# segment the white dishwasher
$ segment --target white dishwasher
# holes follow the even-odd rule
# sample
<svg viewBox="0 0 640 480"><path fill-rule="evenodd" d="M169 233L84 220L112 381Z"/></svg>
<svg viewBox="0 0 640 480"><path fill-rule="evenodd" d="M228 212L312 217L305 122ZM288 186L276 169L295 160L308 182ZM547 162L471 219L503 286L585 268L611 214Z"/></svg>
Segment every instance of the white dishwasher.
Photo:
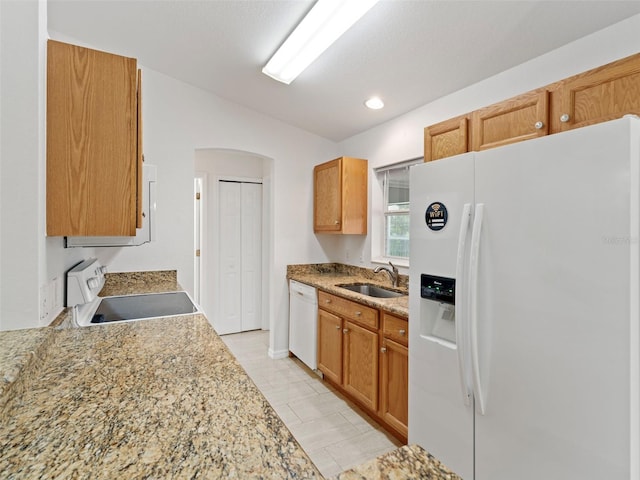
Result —
<svg viewBox="0 0 640 480"><path fill-rule="evenodd" d="M289 285L290 300L289 319L289 351L314 371L317 367L317 294L315 288L291 279Z"/></svg>

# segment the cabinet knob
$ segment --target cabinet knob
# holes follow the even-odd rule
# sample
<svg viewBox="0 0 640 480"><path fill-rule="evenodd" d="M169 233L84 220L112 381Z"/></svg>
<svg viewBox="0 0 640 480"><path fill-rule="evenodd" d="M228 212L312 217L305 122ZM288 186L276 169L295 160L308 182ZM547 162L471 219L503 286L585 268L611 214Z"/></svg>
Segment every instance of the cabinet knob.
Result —
<svg viewBox="0 0 640 480"><path fill-rule="evenodd" d="M539 121L534 124L534 127L538 130L542 129L544 127L544 123L540 121Z"/></svg>
<svg viewBox="0 0 640 480"><path fill-rule="evenodd" d="M335 220L334 223L335 225L339 225L339 221L337 220Z"/></svg>
<svg viewBox="0 0 640 480"><path fill-rule="evenodd" d="M362 314L362 312L360 311L356 311L355 314L357 316L361 316Z"/></svg>
<svg viewBox="0 0 640 480"><path fill-rule="evenodd" d="M386 353L387 349L386 347L383 347L380 349L381 353Z"/></svg>
<svg viewBox="0 0 640 480"><path fill-rule="evenodd" d="M335 327L337 331L338 330L341 328L340 325L336 325Z"/></svg>
<svg viewBox="0 0 640 480"><path fill-rule="evenodd" d="M404 329L400 329L399 332L399 334L403 336L406 335L406 330Z"/></svg>
<svg viewBox="0 0 640 480"><path fill-rule="evenodd" d="M349 331L350 330L346 328L344 329L343 330L343 334L347 334Z"/></svg>
<svg viewBox="0 0 640 480"><path fill-rule="evenodd" d="M326 304L330 304L331 302L331 300L330 299L326 299L325 302Z"/></svg>
<svg viewBox="0 0 640 480"><path fill-rule="evenodd" d="M560 116L560 121L563 123L565 123L569 121L570 119L570 115L565 113Z"/></svg>

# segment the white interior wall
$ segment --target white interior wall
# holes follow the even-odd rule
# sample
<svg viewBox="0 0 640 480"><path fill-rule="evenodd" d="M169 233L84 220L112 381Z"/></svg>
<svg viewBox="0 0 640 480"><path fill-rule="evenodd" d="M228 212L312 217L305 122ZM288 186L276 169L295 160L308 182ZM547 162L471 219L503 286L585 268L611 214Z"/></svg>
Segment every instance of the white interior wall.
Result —
<svg viewBox="0 0 640 480"><path fill-rule="evenodd" d="M640 14L571 43L558 49L430 103L391 121L340 142L340 154L369 159L369 169L423 156L423 135L424 127L512 97L528 91L625 57L640 52ZM340 254L339 261L356 265L359 254L363 251L365 267L371 264L371 230L381 231L383 227L378 215L372 216L371 212L382 202L382 193L373 174L370 170L370 184L369 235L365 238L341 238L337 250ZM347 251L350 256L349 261L345 258ZM401 273L408 273L407 269L401 269Z"/></svg>
<svg viewBox="0 0 640 480"><path fill-rule="evenodd" d="M48 324L62 308L64 290L48 291L49 285L55 277L60 279L64 271L77 262L75 253L63 251L61 239L45 238L46 97L47 2L35 0L3 1L0 6L0 331L42 326Z"/></svg>
<svg viewBox="0 0 640 480"><path fill-rule="evenodd" d="M41 142L42 129L40 99L42 71L40 24L40 9L47 7L35 2L11 2L0 2L0 57L2 62L0 76L1 137L0 142L0 216L0 243L2 263L0 270L0 329L17 329L28 321L30 327L40 324L38 304L39 294L40 257L42 232L38 219L42 199L39 189L40 163L42 159Z"/></svg>

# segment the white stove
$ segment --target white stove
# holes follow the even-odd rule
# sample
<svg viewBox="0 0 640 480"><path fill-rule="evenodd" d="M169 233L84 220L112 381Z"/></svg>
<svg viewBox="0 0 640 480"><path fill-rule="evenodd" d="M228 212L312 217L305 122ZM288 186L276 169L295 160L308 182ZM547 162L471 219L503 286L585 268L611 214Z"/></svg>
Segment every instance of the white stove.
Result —
<svg viewBox="0 0 640 480"><path fill-rule="evenodd" d="M97 259L88 259L79 264L67 273L67 306L73 308L73 322L75 326L86 326L116 322L125 322L198 313L200 309L185 291L102 297L98 296L104 285L107 268L101 265Z"/></svg>

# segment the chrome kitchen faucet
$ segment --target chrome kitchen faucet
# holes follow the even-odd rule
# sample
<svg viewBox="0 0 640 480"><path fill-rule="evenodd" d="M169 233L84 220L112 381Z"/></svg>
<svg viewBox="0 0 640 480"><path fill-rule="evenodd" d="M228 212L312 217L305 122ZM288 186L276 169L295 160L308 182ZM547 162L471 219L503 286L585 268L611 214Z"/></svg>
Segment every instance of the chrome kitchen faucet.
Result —
<svg viewBox="0 0 640 480"><path fill-rule="evenodd" d="M376 267L373 271L374 273L378 273L381 271L385 271L388 275L391 280L393 287L398 287L399 277L399 272L397 268L389 260L389 264L391 267L391 271L388 267L380 266Z"/></svg>

